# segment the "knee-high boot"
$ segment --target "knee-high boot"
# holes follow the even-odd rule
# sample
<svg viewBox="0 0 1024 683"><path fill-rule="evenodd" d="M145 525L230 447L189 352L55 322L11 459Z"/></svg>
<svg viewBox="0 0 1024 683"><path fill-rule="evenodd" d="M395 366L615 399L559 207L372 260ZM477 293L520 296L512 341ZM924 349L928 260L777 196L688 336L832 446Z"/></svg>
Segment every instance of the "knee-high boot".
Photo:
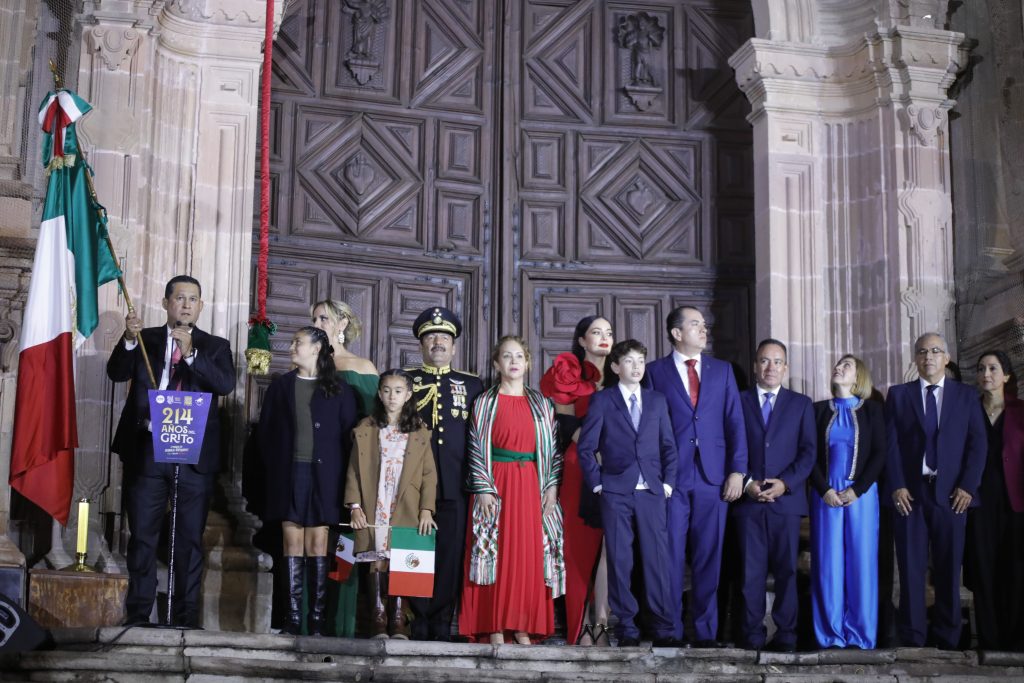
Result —
<svg viewBox="0 0 1024 683"><path fill-rule="evenodd" d="M322 636L327 635L325 628L325 614L328 560L327 556L307 557L307 582L310 586L309 611L309 635Z"/></svg>
<svg viewBox="0 0 1024 683"><path fill-rule="evenodd" d="M305 557L285 556L288 585L288 600L289 608L288 621L281 631L286 634L297 635L301 633L301 617L305 564Z"/></svg>

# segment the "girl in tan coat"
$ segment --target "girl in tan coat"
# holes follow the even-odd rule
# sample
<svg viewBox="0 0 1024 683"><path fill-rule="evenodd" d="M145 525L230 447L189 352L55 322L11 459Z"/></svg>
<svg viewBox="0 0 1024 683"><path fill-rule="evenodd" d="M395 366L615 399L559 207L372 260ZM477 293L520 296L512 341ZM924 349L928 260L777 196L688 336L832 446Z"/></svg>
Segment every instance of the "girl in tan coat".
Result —
<svg viewBox="0 0 1024 683"><path fill-rule="evenodd" d="M390 554L390 530L392 526L417 527L420 534L426 535L437 528L434 518L437 478L431 446L431 434L415 410L412 378L402 370L394 369L382 373L373 415L362 420L353 431L353 451L350 459L345 491L345 503L351 510L351 526L356 531L355 550L357 562L371 563L362 608L369 616L371 637L409 639L409 626L405 613L405 599L400 596L388 596L388 565Z"/></svg>

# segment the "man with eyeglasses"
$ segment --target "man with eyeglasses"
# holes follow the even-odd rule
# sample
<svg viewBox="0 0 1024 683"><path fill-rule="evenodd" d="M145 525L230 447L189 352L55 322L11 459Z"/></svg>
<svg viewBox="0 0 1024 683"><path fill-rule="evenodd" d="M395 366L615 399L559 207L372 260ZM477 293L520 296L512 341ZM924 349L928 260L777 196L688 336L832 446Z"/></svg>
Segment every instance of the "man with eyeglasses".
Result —
<svg viewBox="0 0 1024 683"><path fill-rule="evenodd" d="M900 579L900 598L897 619L897 633L903 646L921 647L928 643L947 650L957 649L961 632L960 579L968 507L979 505L976 495L984 467L987 450L985 420L976 391L945 376L949 357L945 341L938 333L925 333L914 344L914 358L920 379L889 388L886 404L888 454L883 504L894 509L894 536ZM926 624L925 581L930 549L935 600L930 630Z"/></svg>
<svg viewBox="0 0 1024 683"><path fill-rule="evenodd" d="M692 597L688 603L693 615L696 647L722 647L716 639L718 626L717 592L728 504L740 498L747 467L747 443L740 397L731 365L704 353L709 329L701 312L692 306L680 306L669 314L666 321L667 333L674 350L667 356L652 362L648 367L644 384L666 396L678 451L678 467L674 495L668 499L668 522L671 554L670 583L672 604L675 610L675 639L683 639L682 599L688 548L692 577Z"/></svg>

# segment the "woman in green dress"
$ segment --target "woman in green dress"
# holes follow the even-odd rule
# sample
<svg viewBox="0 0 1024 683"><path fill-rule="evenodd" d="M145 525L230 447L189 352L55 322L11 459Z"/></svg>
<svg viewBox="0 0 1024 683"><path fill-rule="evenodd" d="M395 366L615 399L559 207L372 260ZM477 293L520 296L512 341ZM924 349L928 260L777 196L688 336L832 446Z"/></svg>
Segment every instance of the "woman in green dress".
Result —
<svg viewBox="0 0 1024 683"><path fill-rule="evenodd" d="M359 398L360 418L372 414L379 381L379 373L374 363L353 353L349 348L358 337L362 329L361 321L350 306L345 302L327 299L316 303L311 310L313 326L324 330L331 341L334 351L333 357L336 370L356 392ZM358 589L358 572L352 572L349 579L338 587L337 609L331 611L336 635L343 637L354 637L356 629L356 613Z"/></svg>

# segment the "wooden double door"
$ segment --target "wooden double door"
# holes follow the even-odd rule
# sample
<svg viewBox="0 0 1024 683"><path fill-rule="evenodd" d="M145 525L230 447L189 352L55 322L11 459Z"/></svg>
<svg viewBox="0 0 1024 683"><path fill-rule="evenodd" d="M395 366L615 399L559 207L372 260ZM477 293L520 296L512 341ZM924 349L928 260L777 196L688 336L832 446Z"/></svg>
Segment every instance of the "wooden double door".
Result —
<svg viewBox="0 0 1024 683"><path fill-rule="evenodd" d="M272 232L268 313L282 329L275 339L275 364L284 369L291 331L308 321L310 303L328 296L346 301L358 312L366 329L352 349L384 368L420 362L410 324L423 309L441 304L459 313L465 325L455 365L489 377L488 348L503 333L526 336L534 356L533 383L555 355L568 349L577 319L595 313L611 319L617 339L638 338L659 356L668 350L663 321L671 307L686 302L702 307L714 324L714 353L747 362L751 340L753 263L753 163L747 102L736 86L727 58L753 33L749 0L669 0L640 2L593 0L291 0L275 46L272 109Z"/></svg>

